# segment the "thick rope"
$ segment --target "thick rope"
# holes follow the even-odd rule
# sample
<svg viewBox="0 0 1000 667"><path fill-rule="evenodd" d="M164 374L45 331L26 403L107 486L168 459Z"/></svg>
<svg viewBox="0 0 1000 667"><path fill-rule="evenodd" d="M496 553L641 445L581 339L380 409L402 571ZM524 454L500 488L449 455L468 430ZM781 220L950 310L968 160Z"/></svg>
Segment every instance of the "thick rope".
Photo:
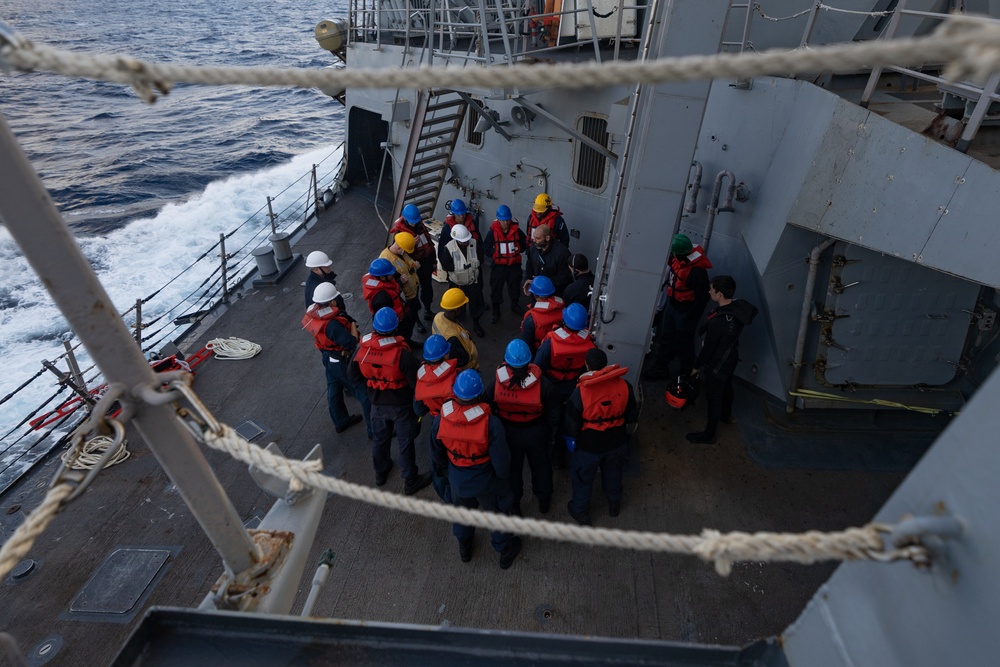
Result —
<svg viewBox="0 0 1000 667"><path fill-rule="evenodd" d="M61 508L63 501L73 492L74 487L69 484L59 484L48 491L42 502L27 518L0 550L0 580L6 577L11 570L27 555L36 540L44 531Z"/></svg>
<svg viewBox="0 0 1000 667"><path fill-rule="evenodd" d="M936 31L929 36L820 47L803 50L776 50L660 59L652 61L547 65L527 67L403 68L290 69L234 67L204 67L155 64L124 56L87 54L62 50L21 39L2 44L0 55L10 66L27 71L47 70L75 77L84 77L130 84L147 103L156 100L156 91L166 93L178 82L218 85L282 86L330 89L364 89L499 88L516 87L591 88L630 83L681 82L738 76L791 75L821 71L844 72L891 65L916 66L926 62L949 63L943 75L949 79L985 82L992 72L1000 70L1000 24L957 15L946 18Z"/></svg>
<svg viewBox="0 0 1000 667"><path fill-rule="evenodd" d="M825 560L876 560L881 561L924 557L922 546L903 549L886 549L882 536L889 527L873 524L832 533L809 532L801 534L761 533L722 533L708 529L698 536L587 527L484 512L397 495L324 475L315 470L315 462L294 461L271 453L246 441L227 425L221 423L222 435L205 432L205 441L208 446L280 478L363 502L420 516L492 530L589 545L647 551L695 555L714 563L718 573L726 577L735 561L780 561L810 564Z"/></svg>
<svg viewBox="0 0 1000 667"><path fill-rule="evenodd" d="M249 359L261 352L262 348L260 345L247 340L234 337L227 338L219 338L211 340L206 344L206 348L214 352L216 359L231 360Z"/></svg>

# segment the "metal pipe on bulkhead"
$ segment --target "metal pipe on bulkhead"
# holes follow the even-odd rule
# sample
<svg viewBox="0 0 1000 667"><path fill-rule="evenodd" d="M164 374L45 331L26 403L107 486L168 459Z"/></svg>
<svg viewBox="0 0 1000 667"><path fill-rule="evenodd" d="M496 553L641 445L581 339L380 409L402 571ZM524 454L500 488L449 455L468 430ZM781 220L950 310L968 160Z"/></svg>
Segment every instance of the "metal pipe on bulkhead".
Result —
<svg viewBox="0 0 1000 667"><path fill-rule="evenodd" d="M792 413L795 409L795 397L791 394L798 390L801 377L805 347L812 302L812 297L821 256L824 251L836 243L836 239L831 238L824 241L813 248L808 259L809 267L800 317L800 323L796 342L795 355L793 359L792 373L786 405L786 413Z"/></svg>
<svg viewBox="0 0 1000 667"><path fill-rule="evenodd" d="M683 209L685 213L697 213L697 202L703 174L703 168L700 162L694 160L691 165L695 167L695 176L693 181L689 181L686 186L686 196ZM680 220L678 219L675 224L674 236L679 230Z"/></svg>
<svg viewBox="0 0 1000 667"><path fill-rule="evenodd" d="M51 198L18 144L5 118L0 114L0 218L62 313L109 383L123 383L131 392L144 387L159 387L160 383L137 345L110 298L63 221ZM242 524L242 520L206 460L192 434L181 422L173 405L151 405L137 400L132 421L220 555L228 572L242 573L258 563L258 551Z"/></svg>
<svg viewBox="0 0 1000 667"><path fill-rule="evenodd" d="M706 253L708 251L716 217L719 212L732 212L736 186L735 176L731 170L723 170L718 173L715 180L712 196L708 210L708 217L703 238L702 246ZM729 178L729 184L726 195L726 199L720 207L719 201L721 194L723 180Z"/></svg>

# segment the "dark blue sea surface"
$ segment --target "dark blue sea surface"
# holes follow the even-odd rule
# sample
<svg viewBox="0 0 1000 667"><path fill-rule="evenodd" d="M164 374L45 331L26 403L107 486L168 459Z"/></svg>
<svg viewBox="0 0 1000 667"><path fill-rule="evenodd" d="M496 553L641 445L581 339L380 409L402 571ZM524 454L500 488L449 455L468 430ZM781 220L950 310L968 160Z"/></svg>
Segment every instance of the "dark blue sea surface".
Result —
<svg viewBox="0 0 1000 667"><path fill-rule="evenodd" d="M226 251L234 254L229 275L249 272L253 264L250 253L270 233L266 197L273 196L279 229L296 223L307 205L311 167L316 164L322 190L335 178L345 128L342 105L317 90L180 85L150 106L127 86L39 73L0 73L0 108L120 312L144 298L145 347L155 349L171 339L173 318L203 307L218 297L218 249L206 255L222 233L229 234ZM318 21L346 15L346 0L323 6L276 0L174 0L162 3L140 3L117 0L0 0L0 19L30 40L84 53L122 54L153 62L223 66L321 68L333 66L336 58L319 48L312 31ZM6 366L0 377L0 398L40 370L42 359L57 360L72 333L7 232L0 227L0 353ZM0 483L7 469L21 468L35 458L37 434L13 427L57 390L54 376L46 373L0 406ZM90 366L85 350L80 349L80 364ZM134 315L125 315L126 325L134 325ZM186 270L202 255L209 257Z"/></svg>

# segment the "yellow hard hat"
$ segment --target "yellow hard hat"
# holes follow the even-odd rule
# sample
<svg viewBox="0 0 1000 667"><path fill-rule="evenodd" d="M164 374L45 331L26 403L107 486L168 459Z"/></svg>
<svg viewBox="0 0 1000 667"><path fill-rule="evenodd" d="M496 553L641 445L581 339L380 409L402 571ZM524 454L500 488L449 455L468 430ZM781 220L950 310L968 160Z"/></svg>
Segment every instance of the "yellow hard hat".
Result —
<svg viewBox="0 0 1000 667"><path fill-rule="evenodd" d="M416 246L415 238L410 232L400 232L395 234L394 241L405 253L413 253Z"/></svg>
<svg viewBox="0 0 1000 667"><path fill-rule="evenodd" d="M450 288L441 297L440 307L445 310L455 310L470 302L465 293L459 288Z"/></svg>
<svg viewBox="0 0 1000 667"><path fill-rule="evenodd" d="M537 196L534 201L533 208L534 211L540 213L544 212L551 207L552 201L548 194L542 193Z"/></svg>

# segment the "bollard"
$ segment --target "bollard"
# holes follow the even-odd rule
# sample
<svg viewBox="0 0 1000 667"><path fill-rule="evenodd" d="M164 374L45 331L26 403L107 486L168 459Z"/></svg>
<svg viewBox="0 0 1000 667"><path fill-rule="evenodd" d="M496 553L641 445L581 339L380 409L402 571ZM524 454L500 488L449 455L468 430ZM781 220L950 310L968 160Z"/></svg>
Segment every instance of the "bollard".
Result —
<svg viewBox="0 0 1000 667"><path fill-rule="evenodd" d="M289 234L285 232L280 232L268 236L268 241L271 242L274 254L274 259L278 262L283 262L291 259L292 255L289 238Z"/></svg>
<svg viewBox="0 0 1000 667"><path fill-rule="evenodd" d="M261 276L268 276L277 274L278 268L276 263L274 250L270 247L266 246L261 246L252 251L254 257L257 265L258 270Z"/></svg>

